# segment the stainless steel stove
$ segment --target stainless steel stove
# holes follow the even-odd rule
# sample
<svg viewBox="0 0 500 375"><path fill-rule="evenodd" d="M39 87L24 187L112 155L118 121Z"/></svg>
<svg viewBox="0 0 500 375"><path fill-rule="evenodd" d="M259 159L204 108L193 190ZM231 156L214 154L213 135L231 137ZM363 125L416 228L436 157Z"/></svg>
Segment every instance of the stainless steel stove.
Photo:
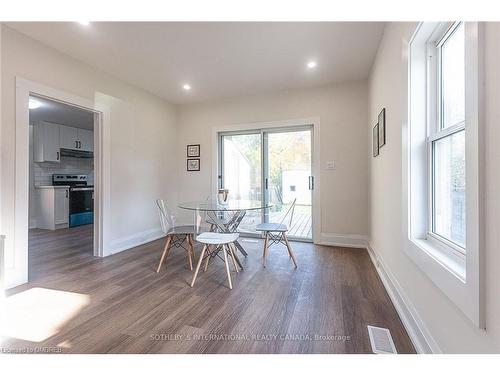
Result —
<svg viewBox="0 0 500 375"><path fill-rule="evenodd" d="M94 199L94 188L92 185L88 185L88 179L87 175L67 174L54 174L52 177L52 184L55 186L69 186L69 226L71 227L93 223Z"/></svg>

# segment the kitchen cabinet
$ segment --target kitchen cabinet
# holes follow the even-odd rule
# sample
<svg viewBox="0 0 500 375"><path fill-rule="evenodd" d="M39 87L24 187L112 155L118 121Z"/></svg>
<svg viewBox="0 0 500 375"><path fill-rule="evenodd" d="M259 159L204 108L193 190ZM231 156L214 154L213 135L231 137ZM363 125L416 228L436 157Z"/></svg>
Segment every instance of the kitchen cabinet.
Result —
<svg viewBox="0 0 500 375"><path fill-rule="evenodd" d="M66 126L60 125L60 148L72 150L87 151L93 151L93 131Z"/></svg>
<svg viewBox="0 0 500 375"><path fill-rule="evenodd" d="M78 138L79 142L80 150L93 152L94 150L94 135L93 131L91 131L83 129L78 129Z"/></svg>
<svg viewBox="0 0 500 375"><path fill-rule="evenodd" d="M73 127L59 125L60 131L60 148L75 150L77 149L78 145L78 129Z"/></svg>
<svg viewBox="0 0 500 375"><path fill-rule="evenodd" d="M66 228L69 226L69 186L36 186L37 202L37 228L52 230Z"/></svg>
<svg viewBox="0 0 500 375"><path fill-rule="evenodd" d="M54 189L54 221L56 226L63 224L69 225L69 189Z"/></svg>
<svg viewBox="0 0 500 375"><path fill-rule="evenodd" d="M59 126L60 125L42 122L33 126L33 158L34 162L60 162L60 131Z"/></svg>

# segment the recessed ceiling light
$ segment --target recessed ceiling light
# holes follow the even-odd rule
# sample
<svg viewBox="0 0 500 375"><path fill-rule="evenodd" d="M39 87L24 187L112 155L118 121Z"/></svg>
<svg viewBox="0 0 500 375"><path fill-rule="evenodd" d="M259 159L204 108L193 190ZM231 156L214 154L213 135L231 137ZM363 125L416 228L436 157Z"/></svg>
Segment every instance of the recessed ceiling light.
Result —
<svg viewBox="0 0 500 375"><path fill-rule="evenodd" d="M317 64L315 61L310 61L307 63L307 67L310 69L316 68Z"/></svg>
<svg viewBox="0 0 500 375"><path fill-rule="evenodd" d="M29 98L29 109L36 109L42 106L42 103L39 101L35 99L31 98Z"/></svg>
<svg viewBox="0 0 500 375"><path fill-rule="evenodd" d="M191 90L191 86L188 84L184 84L183 87L183 89L187 91Z"/></svg>
<svg viewBox="0 0 500 375"><path fill-rule="evenodd" d="M87 26L91 25L90 24L90 22L88 21L77 21L80 25Z"/></svg>

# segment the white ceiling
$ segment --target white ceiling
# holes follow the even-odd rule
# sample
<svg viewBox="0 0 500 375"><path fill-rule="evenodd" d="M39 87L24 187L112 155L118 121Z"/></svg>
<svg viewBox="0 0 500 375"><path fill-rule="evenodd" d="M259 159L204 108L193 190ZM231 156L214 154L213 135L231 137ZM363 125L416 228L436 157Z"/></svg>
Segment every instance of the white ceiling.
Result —
<svg viewBox="0 0 500 375"><path fill-rule="evenodd" d="M232 23L126 22L97 22L84 26L77 23L59 22L10 22L9 26L27 35L115 76L145 89L174 103L183 103L287 89L309 87L330 83L367 78L383 32L384 22L328 22L314 23L306 22L268 23L256 22L246 23L236 22ZM312 59L318 62L317 69L308 71L305 64ZM187 82L193 87L188 93L181 88Z"/></svg>
<svg viewBox="0 0 500 375"><path fill-rule="evenodd" d="M29 119L31 124L35 124L43 121L84 129L93 130L94 122L94 116L92 112L58 102L49 100L42 98L31 96L31 97L42 105L35 109L30 109L29 114L30 118Z"/></svg>

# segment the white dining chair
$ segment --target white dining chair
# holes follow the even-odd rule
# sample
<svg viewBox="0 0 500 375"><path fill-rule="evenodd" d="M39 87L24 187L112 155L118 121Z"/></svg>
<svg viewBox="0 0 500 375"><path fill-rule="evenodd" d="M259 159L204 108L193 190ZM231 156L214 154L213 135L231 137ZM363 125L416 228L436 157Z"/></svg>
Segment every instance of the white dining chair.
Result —
<svg viewBox="0 0 500 375"><path fill-rule="evenodd" d="M192 272L193 268L193 261L196 261L194 250L194 235L196 232L196 227L192 225L176 225L176 218L169 210L165 201L159 198L156 202L160 219L161 227L163 232L166 236L166 241L156 273L160 271L162 265L166 261L172 247L178 248L182 248L187 252L189 267ZM187 243L187 247L183 246L186 241Z"/></svg>
<svg viewBox="0 0 500 375"><path fill-rule="evenodd" d="M287 237L287 233L292 223L296 200L295 198L290 204L285 214L282 218L280 222L274 223L262 223L256 226L256 230L263 232L265 236L263 254L263 266L266 267L266 260L270 246L281 243L285 245L294 264L295 268L297 268L297 264L296 259L288 239Z"/></svg>
<svg viewBox="0 0 500 375"><path fill-rule="evenodd" d="M196 241L202 243L203 247L190 285L193 287L197 278L203 260L205 259L205 271L206 271L211 257L213 258L218 257L224 261L229 285L229 289L232 289L232 283L229 264L229 258L230 258L236 272L239 272L237 256L235 253L235 247L234 242L238 239L239 235L238 233L228 233L204 232L196 236ZM220 257L219 252L222 251L224 258Z"/></svg>

